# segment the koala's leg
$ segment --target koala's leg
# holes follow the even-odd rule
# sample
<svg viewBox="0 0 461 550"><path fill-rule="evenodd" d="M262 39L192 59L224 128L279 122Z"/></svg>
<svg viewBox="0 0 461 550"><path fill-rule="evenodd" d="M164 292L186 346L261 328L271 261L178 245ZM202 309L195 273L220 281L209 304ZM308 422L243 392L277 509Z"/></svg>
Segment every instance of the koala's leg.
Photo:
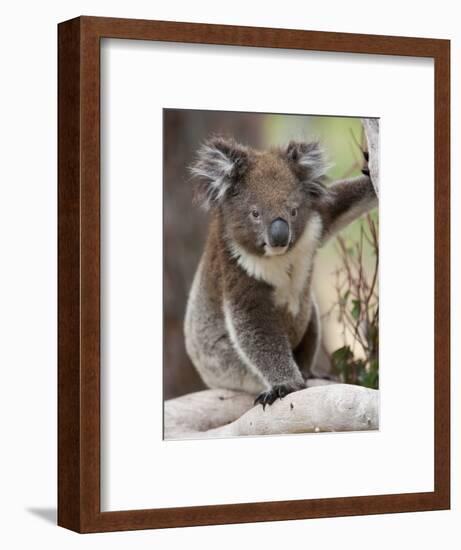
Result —
<svg viewBox="0 0 461 550"><path fill-rule="evenodd" d="M243 292L235 287L230 289L223 308L225 317L225 321L230 340L235 350L246 368L258 375L265 383L267 389L258 395L254 403L261 403L264 407L271 404L277 399L305 387L305 382L293 357L292 350L287 336L281 328L279 318L273 305L270 287L253 281Z"/></svg>
<svg viewBox="0 0 461 550"><path fill-rule="evenodd" d="M313 301L311 317L303 337L300 343L294 351L294 355L296 362L306 380L312 373L318 353L321 337L321 327L318 307L315 301Z"/></svg>
<svg viewBox="0 0 461 550"><path fill-rule="evenodd" d="M213 333L211 329L207 331L207 341L199 341L200 352L193 362L203 381L208 388L223 388L238 391L243 391L251 394L256 395L263 391L267 386L264 380L244 364L233 347L227 334L217 338L214 344L213 341L214 336L210 337Z"/></svg>

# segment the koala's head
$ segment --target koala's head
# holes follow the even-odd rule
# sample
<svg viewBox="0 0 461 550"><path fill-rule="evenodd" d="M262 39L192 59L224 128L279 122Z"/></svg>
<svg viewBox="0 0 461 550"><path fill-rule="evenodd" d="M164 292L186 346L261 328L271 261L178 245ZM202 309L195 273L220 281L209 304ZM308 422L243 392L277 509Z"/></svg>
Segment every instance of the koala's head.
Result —
<svg viewBox="0 0 461 550"><path fill-rule="evenodd" d="M224 226L226 236L248 252L263 256L270 256L283 254L292 248L302 234L317 205L327 192L321 181L328 168L321 148L318 143L290 142L287 147L260 151L241 145L230 139L214 138L204 143L198 152L198 157L191 170L197 181L196 197L206 209L219 209Z"/></svg>

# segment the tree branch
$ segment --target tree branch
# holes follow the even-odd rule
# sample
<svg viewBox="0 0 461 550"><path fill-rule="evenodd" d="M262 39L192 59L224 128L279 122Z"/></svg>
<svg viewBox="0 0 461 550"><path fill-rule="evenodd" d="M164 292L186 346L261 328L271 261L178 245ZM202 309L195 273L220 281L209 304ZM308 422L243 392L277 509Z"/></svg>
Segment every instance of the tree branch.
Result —
<svg viewBox="0 0 461 550"><path fill-rule="evenodd" d="M320 381L308 381L311 387L291 394L264 409L260 405L253 407L254 397L245 393L228 390L207 390L183 396L165 402L165 414L164 435L165 439L210 438L221 437L320 432L375 430L379 429L379 391L353 385Z"/></svg>

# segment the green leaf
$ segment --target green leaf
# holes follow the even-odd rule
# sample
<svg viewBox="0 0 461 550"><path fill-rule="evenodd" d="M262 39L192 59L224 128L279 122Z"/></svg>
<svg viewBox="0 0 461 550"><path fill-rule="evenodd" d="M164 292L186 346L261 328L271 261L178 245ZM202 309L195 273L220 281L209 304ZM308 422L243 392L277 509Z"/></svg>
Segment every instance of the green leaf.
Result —
<svg viewBox="0 0 461 550"><path fill-rule="evenodd" d="M363 386L368 387L374 389L379 389L379 369L377 360L371 361L368 371L364 368L359 377L359 383Z"/></svg>
<svg viewBox="0 0 461 550"><path fill-rule="evenodd" d="M352 305L351 314L354 320L358 320L360 315L360 301L355 299L356 300L352 300Z"/></svg>
<svg viewBox="0 0 461 550"><path fill-rule="evenodd" d="M353 352L349 346L344 346L339 348L333 352L331 357L333 365L337 372L340 376L341 381L346 383L350 381L350 363L353 358Z"/></svg>
<svg viewBox="0 0 461 550"><path fill-rule="evenodd" d="M336 363L345 362L353 357L353 354L351 349L349 345L339 348L332 353L332 359L334 363Z"/></svg>

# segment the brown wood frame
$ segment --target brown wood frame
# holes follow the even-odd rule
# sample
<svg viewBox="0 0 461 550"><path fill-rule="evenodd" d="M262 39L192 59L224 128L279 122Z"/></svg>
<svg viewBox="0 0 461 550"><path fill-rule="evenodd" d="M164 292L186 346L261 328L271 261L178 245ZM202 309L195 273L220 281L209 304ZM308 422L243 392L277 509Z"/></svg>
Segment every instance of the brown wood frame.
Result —
<svg viewBox="0 0 461 550"><path fill-rule="evenodd" d="M59 329L58 342L58 525L80 532L92 532L309 518L448 509L450 505L450 254L449 216L450 208L450 42L446 40L198 24L90 17L80 17L60 24L58 28L59 114L58 265ZM435 311L435 447L434 492L190 507L104 512L100 511L100 369L99 359L100 333L100 191L99 187L100 161L100 41L102 37L192 43L423 57L433 58L435 66Z"/></svg>

